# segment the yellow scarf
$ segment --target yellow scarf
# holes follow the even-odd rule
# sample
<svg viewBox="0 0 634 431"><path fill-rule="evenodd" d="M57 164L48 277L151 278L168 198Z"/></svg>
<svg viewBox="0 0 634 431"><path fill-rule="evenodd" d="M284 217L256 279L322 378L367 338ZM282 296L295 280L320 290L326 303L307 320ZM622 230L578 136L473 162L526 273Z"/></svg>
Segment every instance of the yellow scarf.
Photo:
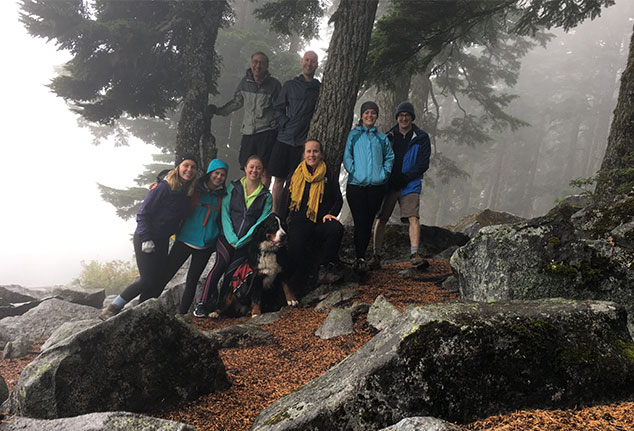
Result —
<svg viewBox="0 0 634 431"><path fill-rule="evenodd" d="M326 165L324 161L320 161L313 174L310 173L304 160L298 166L294 172L291 179L290 188L291 202L289 208L292 211L299 211L304 191L306 181L311 184L307 206L307 218L314 222L316 222L319 205L323 198L325 187L325 183Z"/></svg>

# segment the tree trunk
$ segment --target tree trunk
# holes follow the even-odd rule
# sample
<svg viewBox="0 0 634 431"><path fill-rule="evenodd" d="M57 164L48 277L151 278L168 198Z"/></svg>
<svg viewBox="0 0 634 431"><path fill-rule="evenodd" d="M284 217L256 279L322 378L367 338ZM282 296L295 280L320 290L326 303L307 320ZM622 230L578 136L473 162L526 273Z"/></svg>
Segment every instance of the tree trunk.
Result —
<svg viewBox="0 0 634 431"><path fill-rule="evenodd" d="M352 124L353 112L361 82L361 74L368 50L369 42L377 7L378 0L341 0L339 7L331 19L334 24L334 30L328 51L328 58L324 71L324 77L317 106L311 124L309 136L318 139L322 143L327 167L332 172L339 173L347 136Z"/></svg>
<svg viewBox="0 0 634 431"><path fill-rule="evenodd" d="M633 161L625 161L625 157L634 155L634 32L630 44L627 65L621 77L621 83L617 105L615 109L606 151L601 167L604 172L615 169L624 169L631 165ZM603 200L607 200L617 195L617 188L624 180L623 176L617 175L611 175L598 181L595 194Z"/></svg>
<svg viewBox="0 0 634 431"><path fill-rule="evenodd" d="M189 84L183 98L183 107L177 130L175 153L177 158L182 154L188 152L197 154L203 166L206 167L210 160L216 155L217 151L214 138L210 130L210 117L205 115L205 111L208 101L208 94L213 91L217 73L218 58L214 48L224 12L228 6L226 1L220 2L210 2L190 3L191 8L199 8L192 12L200 14L201 20L209 23L205 30L202 26L190 29L189 40L183 54L183 59L188 65L188 74L186 80Z"/></svg>

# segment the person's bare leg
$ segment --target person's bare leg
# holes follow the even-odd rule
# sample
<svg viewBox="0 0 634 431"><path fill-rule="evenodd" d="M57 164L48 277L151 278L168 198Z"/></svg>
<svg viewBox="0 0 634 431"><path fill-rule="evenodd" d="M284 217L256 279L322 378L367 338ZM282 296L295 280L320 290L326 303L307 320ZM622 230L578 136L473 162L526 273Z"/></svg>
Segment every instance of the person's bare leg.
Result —
<svg viewBox="0 0 634 431"><path fill-rule="evenodd" d="M261 179L263 184L267 189L270 188L271 182L271 178L266 169L263 171Z"/></svg>
<svg viewBox="0 0 634 431"><path fill-rule="evenodd" d="M279 214L279 209L280 211L282 203L281 201L283 193L285 179L278 177L274 177L274 180L272 190L272 194L273 202L272 211L277 214Z"/></svg>
<svg viewBox="0 0 634 431"><path fill-rule="evenodd" d="M420 227L419 218L413 216L408 218L409 222L409 232L410 244L412 248L415 247L418 249L420 244Z"/></svg>
<svg viewBox="0 0 634 431"><path fill-rule="evenodd" d="M383 245L384 238L386 225L387 222L380 219L377 219L375 224L373 238L373 245L374 253L378 253Z"/></svg>

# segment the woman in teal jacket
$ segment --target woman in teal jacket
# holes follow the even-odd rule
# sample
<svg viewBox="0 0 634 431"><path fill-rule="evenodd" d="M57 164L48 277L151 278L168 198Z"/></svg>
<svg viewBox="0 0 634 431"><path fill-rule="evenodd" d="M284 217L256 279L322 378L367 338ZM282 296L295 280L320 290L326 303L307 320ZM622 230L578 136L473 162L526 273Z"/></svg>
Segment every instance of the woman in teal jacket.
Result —
<svg viewBox="0 0 634 431"><path fill-rule="evenodd" d="M346 192L348 202L354 222L354 238L356 258L353 267L356 271L364 272L368 270L365 255L371 236L374 219L381 205L386 189L386 184L390 174L394 158L394 154L385 134L379 132L375 125L379 111L378 106L373 102L369 101L362 104L361 109L361 118L358 126L352 129L348 136L343 159L344 167L348 173L348 182Z"/></svg>
<svg viewBox="0 0 634 431"><path fill-rule="evenodd" d="M263 185L261 180L264 168L260 156L254 155L248 158L245 167L245 176L238 180L233 181L227 188L227 195L222 204L222 233L218 239L216 247L216 260L207 278L200 302L194 310L194 317L206 317L209 313L217 308L224 292L219 292L219 281L231 262L246 255L248 245L257 226L270 215L272 207L272 197L268 189Z"/></svg>
<svg viewBox="0 0 634 431"><path fill-rule="evenodd" d="M176 236L176 240L171 247L161 284L152 293L152 297L158 297L166 285L190 256L192 257L186 279L185 289L179 307L179 313L184 315L188 312L194 297L199 279L210 258L216 247L217 239L220 233L220 213L222 203L227 193L225 183L228 171L228 165L220 159L214 159L209 164L206 175L199 179L190 203L190 211L182 226Z"/></svg>

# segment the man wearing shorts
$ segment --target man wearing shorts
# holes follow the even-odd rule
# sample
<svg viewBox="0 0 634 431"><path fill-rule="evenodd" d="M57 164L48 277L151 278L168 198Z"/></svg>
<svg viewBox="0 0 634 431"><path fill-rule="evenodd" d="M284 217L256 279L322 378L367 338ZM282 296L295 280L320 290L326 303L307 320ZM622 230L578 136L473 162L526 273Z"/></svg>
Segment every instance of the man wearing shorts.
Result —
<svg viewBox="0 0 634 431"><path fill-rule="evenodd" d="M258 155L262 160L264 167L262 182L267 188L270 184L270 176L267 170L272 150L277 138L277 122L275 118L273 105L280 93L281 85L279 81L270 75L268 71L269 60L265 53L259 51L251 55L250 67L238 85L232 100L221 107L209 106L211 113L217 115L226 116L240 108L245 107L241 131L242 137L239 158L239 166L243 169L248 158L252 155Z"/></svg>
<svg viewBox="0 0 634 431"><path fill-rule="evenodd" d="M279 126L278 136L271 155L269 172L275 179L272 190L273 204L273 212L280 214L282 197L286 181L302 159L304 141L306 140L314 110L318 99L320 87L320 81L314 78L315 72L318 66L318 55L312 51L307 51L301 59L302 74L284 83L278 98L274 105Z"/></svg>
<svg viewBox="0 0 634 431"><path fill-rule="evenodd" d="M396 113L397 124L386 134L394 152L394 162L388 183L389 189L385 197L375 225L374 236L374 254L368 263L370 268L380 268L380 254L383 243L386 225L398 201L400 209L400 217L402 222L409 222L410 260L412 266L418 268L428 267L428 262L419 254L420 234L419 212L420 196L422 179L429 166L431 150L429 135L414 124L415 114L413 105L407 101L399 104Z"/></svg>

